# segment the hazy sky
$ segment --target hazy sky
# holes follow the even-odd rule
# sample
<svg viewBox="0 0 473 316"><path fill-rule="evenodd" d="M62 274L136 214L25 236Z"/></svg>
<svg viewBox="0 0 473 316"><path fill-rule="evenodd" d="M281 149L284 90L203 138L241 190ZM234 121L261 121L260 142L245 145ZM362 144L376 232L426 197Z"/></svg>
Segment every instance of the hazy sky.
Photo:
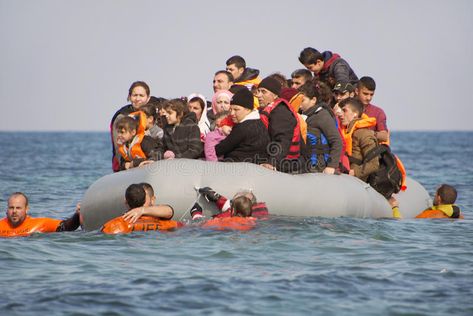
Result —
<svg viewBox="0 0 473 316"><path fill-rule="evenodd" d="M473 1L401 1L313 1L258 1L254 0L226 1L124 1L0 0L0 99L1 105L0 130L96 130L106 130L115 111L125 104L129 86L135 80L145 80L151 87L152 95L170 98L199 92L211 98L213 72L224 68L227 57L238 54L245 58L249 67L260 69L262 76L278 71L288 75L301 66L297 58L301 50L307 46L337 52L348 61L359 77L366 75L374 77L378 85L374 102L386 111L390 130L472 130L473 106Z"/></svg>

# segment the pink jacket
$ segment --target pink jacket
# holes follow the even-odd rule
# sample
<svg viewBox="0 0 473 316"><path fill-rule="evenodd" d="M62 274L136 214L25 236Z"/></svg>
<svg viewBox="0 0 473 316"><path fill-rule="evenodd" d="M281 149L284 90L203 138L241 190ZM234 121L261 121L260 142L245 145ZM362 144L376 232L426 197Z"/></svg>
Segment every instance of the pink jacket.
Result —
<svg viewBox="0 0 473 316"><path fill-rule="evenodd" d="M213 131L209 132L206 136L204 146L205 159L208 161L218 161L218 158L216 154L215 146L221 142L222 140L226 138L226 136L222 131L220 128L217 128Z"/></svg>

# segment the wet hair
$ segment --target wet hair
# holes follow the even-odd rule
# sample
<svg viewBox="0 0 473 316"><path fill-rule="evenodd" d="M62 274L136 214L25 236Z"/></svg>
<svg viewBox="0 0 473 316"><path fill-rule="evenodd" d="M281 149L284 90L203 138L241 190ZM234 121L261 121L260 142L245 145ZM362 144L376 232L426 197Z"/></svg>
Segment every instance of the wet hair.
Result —
<svg viewBox="0 0 473 316"><path fill-rule="evenodd" d="M229 72L225 70L220 70L218 71L213 75L216 76L219 74L223 74L226 75L229 82L234 82L234 78L232 74Z"/></svg>
<svg viewBox="0 0 473 316"><path fill-rule="evenodd" d="M150 95L150 89L148 85L143 81L137 81L133 82L129 89L128 98L128 100L131 96L134 89L134 88L139 87L140 87L144 88L148 96Z"/></svg>
<svg viewBox="0 0 473 316"><path fill-rule="evenodd" d="M125 198L127 203L130 208L131 209L143 206L145 203L146 198L146 194L142 184L131 184L126 190L125 194Z"/></svg>
<svg viewBox="0 0 473 316"><path fill-rule="evenodd" d="M198 102L202 111L204 111L206 108L206 104L205 104L203 99L199 97L195 96L197 97L194 97L189 100L188 99L188 103L193 102Z"/></svg>
<svg viewBox="0 0 473 316"><path fill-rule="evenodd" d="M358 117L362 117L361 116L363 112L363 105L360 100L356 98L350 97L339 102L339 106L340 108L344 108L346 106L350 106L351 110L358 113Z"/></svg>
<svg viewBox="0 0 473 316"><path fill-rule="evenodd" d="M317 50L313 48L309 47L303 49L300 54L299 59L300 62L305 65L315 64L318 60L323 60L323 57L321 53Z"/></svg>
<svg viewBox="0 0 473 316"><path fill-rule="evenodd" d="M18 192L20 191L16 192L15 192L10 195L9 199L14 196L22 196L25 200L25 206L28 206L29 204L29 200L27 196L22 192Z"/></svg>
<svg viewBox="0 0 473 316"><path fill-rule="evenodd" d="M440 197L442 204L454 204L457 198L457 192L455 188L454 187L447 184L442 184L437 190L437 195Z"/></svg>
<svg viewBox="0 0 473 316"><path fill-rule="evenodd" d="M116 124L116 130L120 130L125 129L126 131L130 131L137 130L139 125L139 122L133 118L129 116L126 116L119 119L118 120Z"/></svg>
<svg viewBox="0 0 473 316"><path fill-rule="evenodd" d="M289 88L289 86L286 78L282 73L276 72L274 73L269 75L268 77L271 77L275 79L280 83L282 89L283 88Z"/></svg>
<svg viewBox="0 0 473 316"><path fill-rule="evenodd" d="M228 66L233 64L238 68L246 68L246 62L243 57L239 56L240 55L236 55L231 57L226 61L226 65Z"/></svg>
<svg viewBox="0 0 473 316"><path fill-rule="evenodd" d="M291 78L298 78L303 77L305 80L305 82L308 82L312 80L313 78L311 71L310 71L306 69L298 69L294 71L293 71L291 75Z"/></svg>
<svg viewBox="0 0 473 316"><path fill-rule="evenodd" d="M245 196L251 199L251 202L254 204L258 203L257 202L256 196L254 194L251 190L243 190L236 193L233 198L235 199L237 197L241 196ZM252 197L249 197L250 196Z"/></svg>
<svg viewBox="0 0 473 316"><path fill-rule="evenodd" d="M145 191L145 193L149 193L147 194L151 197L155 195L153 187L148 183L146 182L142 182L144 183L140 183L140 184L143 188Z"/></svg>
<svg viewBox="0 0 473 316"><path fill-rule="evenodd" d="M375 91L376 87L376 85L375 80L371 77L367 76L363 76L365 77L360 78L358 84L357 82L357 86L359 89L363 87L371 91Z"/></svg>
<svg viewBox="0 0 473 316"><path fill-rule="evenodd" d="M189 110L187 105L185 101L181 99L177 98L176 98L166 102L163 107L164 110L172 110L176 112L178 118L182 118L184 115L189 113Z"/></svg>
<svg viewBox="0 0 473 316"><path fill-rule="evenodd" d="M317 104L320 100L320 95L319 91L314 84L310 81L311 82L307 82L298 89L300 93L309 98L310 99L314 98L314 96L317 100Z"/></svg>
<svg viewBox="0 0 473 316"><path fill-rule="evenodd" d="M244 196L238 196L237 198L233 199L231 204L234 216L246 217L250 217L252 214L252 208L253 204L251 200L248 197Z"/></svg>

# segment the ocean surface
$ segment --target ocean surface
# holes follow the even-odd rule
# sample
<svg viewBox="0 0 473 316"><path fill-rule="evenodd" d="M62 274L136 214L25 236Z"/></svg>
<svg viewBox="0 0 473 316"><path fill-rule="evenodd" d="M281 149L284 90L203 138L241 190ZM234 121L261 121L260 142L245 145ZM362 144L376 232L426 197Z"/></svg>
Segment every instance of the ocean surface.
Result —
<svg viewBox="0 0 473 316"><path fill-rule="evenodd" d="M153 232L114 236L82 231L36 235L24 238L0 239L0 315L247 315L473 315L473 132L392 132L392 149L405 163L409 175L423 184L432 195L439 183L450 183L459 190L458 204L464 212L466 220L381 220L342 218L272 217L250 232L215 232L193 227L169 233ZM111 172L111 147L108 133L14 133L0 132L0 203L2 210L6 210L6 199L11 192L23 191L30 197L30 215L60 218L69 217L86 190L95 180Z"/></svg>

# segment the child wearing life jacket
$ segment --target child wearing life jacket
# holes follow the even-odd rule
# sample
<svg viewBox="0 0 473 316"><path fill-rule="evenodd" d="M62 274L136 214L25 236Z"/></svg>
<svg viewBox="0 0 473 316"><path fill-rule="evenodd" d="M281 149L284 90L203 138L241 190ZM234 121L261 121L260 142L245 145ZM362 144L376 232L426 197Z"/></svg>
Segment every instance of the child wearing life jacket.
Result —
<svg viewBox="0 0 473 316"><path fill-rule="evenodd" d="M142 117L138 114L138 119L128 116L122 118L116 123L117 143L120 145L118 150L121 156L120 166L120 170L124 170L140 166L144 161L157 160L161 159L163 150L161 141L146 135L145 134L144 122L141 126L138 120L143 121L145 116L144 113Z"/></svg>
<svg viewBox="0 0 473 316"><path fill-rule="evenodd" d="M464 218L460 209L457 205L454 204L457 198L457 192L455 188L447 184L442 184L436 191L434 199L432 208L424 210L414 218L453 218L462 219Z"/></svg>
<svg viewBox="0 0 473 316"><path fill-rule="evenodd" d="M101 230L105 234L124 234L136 231L167 230L172 230L181 227L181 223L171 219L174 213L172 207L168 205L154 205L154 192L149 184L145 183L133 184L128 187L125 193L126 204L129 210L124 215L117 217L105 223Z"/></svg>
<svg viewBox="0 0 473 316"><path fill-rule="evenodd" d="M203 144L200 136L201 134L197 122L196 116L194 112L190 112L186 103L180 99L174 99L165 103L163 107L164 113L166 117L167 123L164 129L164 135L163 139L164 147L164 159L184 158L195 159L202 157L203 153Z"/></svg>

